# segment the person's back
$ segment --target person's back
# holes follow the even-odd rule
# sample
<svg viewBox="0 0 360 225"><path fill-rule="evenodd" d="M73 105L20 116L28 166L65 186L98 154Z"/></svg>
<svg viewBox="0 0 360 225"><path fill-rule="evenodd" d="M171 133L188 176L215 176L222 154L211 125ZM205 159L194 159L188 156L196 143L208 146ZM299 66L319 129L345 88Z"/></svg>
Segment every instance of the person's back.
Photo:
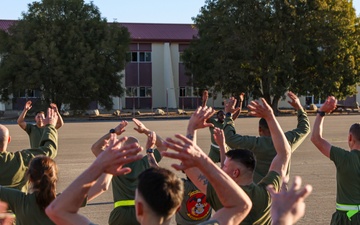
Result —
<svg viewBox="0 0 360 225"><path fill-rule="evenodd" d="M225 119L224 128L224 132L226 139L226 144L232 149L247 149L255 153L257 163L254 172L254 182L257 183L266 175L273 159L276 155L276 151L266 121L262 117L259 121L259 136L253 136L237 134L231 116L227 115ZM303 109L297 96L289 91L288 95L292 101L288 102L297 110L297 116L298 120L297 127L294 129L284 133L293 153L305 139L310 132L310 123L306 113ZM289 177L290 169L290 162L287 173ZM226 109L227 112L230 109Z"/></svg>
<svg viewBox="0 0 360 225"><path fill-rule="evenodd" d="M30 184L32 192L28 194L12 188L0 187L0 199L8 204L9 208L16 216L16 225L37 225L39 224L50 225L54 224L45 213L45 209L56 196L57 170L58 171L55 161L48 157L44 156L38 156L31 160L27 174Z"/></svg>
<svg viewBox="0 0 360 225"><path fill-rule="evenodd" d="M311 139L313 143L323 155L330 159L335 164L336 168L337 193L336 200L336 212L332 215L331 224L334 225L338 224L347 225L354 225L360 224L360 155L360 123L355 123L350 127L347 140L350 151L333 145L322 136L324 120L326 113L329 113L336 108L337 100L331 95L320 108L315 119Z"/></svg>
<svg viewBox="0 0 360 225"><path fill-rule="evenodd" d="M135 161L128 164L125 166L131 168L132 172L128 174L121 176L114 176L112 179L112 188L113 192L114 208L111 212L108 221L110 225L114 224L118 224L122 221L127 221L127 225L135 224L139 224L136 219L135 208L135 191L137 187L138 183L138 177L142 172L150 167L147 156L144 156L141 160ZM138 142L136 138L129 137L128 141L123 144L129 144L133 143ZM155 149L154 154L156 161L160 161L161 157L160 153Z"/></svg>
<svg viewBox="0 0 360 225"><path fill-rule="evenodd" d="M207 221L211 217L211 213L212 209L210 205L206 199L206 195L199 190L191 181L191 180L187 178L183 178L182 180L184 184L184 195L182 203L180 208L176 214L175 220L178 225L184 225L197 224L200 222Z"/></svg>
<svg viewBox="0 0 360 225"><path fill-rule="evenodd" d="M29 163L35 156L40 155L45 155L54 158L57 154L58 138L57 131L54 126L58 120L56 116L46 118L44 130L41 140L41 145L39 148L29 149L13 152L8 152L7 147L11 140L8 129L4 125L0 125L0 185L7 187L15 188L22 191L27 192L27 180L25 176ZM55 113L49 109L48 114L52 115Z"/></svg>

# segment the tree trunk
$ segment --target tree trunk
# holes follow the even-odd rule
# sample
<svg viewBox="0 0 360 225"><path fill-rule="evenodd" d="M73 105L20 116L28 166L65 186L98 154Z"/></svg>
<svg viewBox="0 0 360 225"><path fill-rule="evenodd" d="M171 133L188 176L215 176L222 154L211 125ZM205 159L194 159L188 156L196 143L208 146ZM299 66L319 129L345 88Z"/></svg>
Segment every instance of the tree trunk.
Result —
<svg viewBox="0 0 360 225"><path fill-rule="evenodd" d="M271 104L272 110L273 108L274 115L277 115L275 116L279 115L279 112L278 105L280 98L279 96L274 96L272 101Z"/></svg>

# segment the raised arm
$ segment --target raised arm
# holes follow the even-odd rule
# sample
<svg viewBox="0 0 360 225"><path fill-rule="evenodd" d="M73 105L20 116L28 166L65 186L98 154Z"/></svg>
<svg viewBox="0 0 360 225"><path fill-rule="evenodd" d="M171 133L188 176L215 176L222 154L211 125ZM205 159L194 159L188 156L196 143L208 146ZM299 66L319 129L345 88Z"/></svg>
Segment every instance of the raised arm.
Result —
<svg viewBox="0 0 360 225"><path fill-rule="evenodd" d="M242 93L239 95L239 106L235 109L238 110L234 112L232 116L232 119L235 121L237 119L241 112L242 106L244 99L244 95L246 94Z"/></svg>
<svg viewBox="0 0 360 225"><path fill-rule="evenodd" d="M109 140L111 135L110 131L113 132L114 132L118 135L121 135L125 130L126 125L127 127L128 122L124 120L123 120L113 129L112 129L107 133L95 142L91 147L91 149L94 155L97 156L104 150Z"/></svg>
<svg viewBox="0 0 360 225"><path fill-rule="evenodd" d="M214 137L215 141L219 147L220 155L220 165L221 169L223 167L226 156L225 155L226 151L226 147L225 138L223 130L218 128L214 128Z"/></svg>
<svg viewBox="0 0 360 225"><path fill-rule="evenodd" d="M208 91L206 90L204 90L202 96L202 107L205 107L207 105L208 97Z"/></svg>
<svg viewBox="0 0 360 225"><path fill-rule="evenodd" d="M337 101L334 96L329 96L325 102L320 108L317 114L314 122L313 129L311 136L311 140L314 145L319 149L322 154L329 158L330 158L330 153L331 145L327 140L322 137L323 129L323 124L325 113L329 113L335 109L336 107Z"/></svg>
<svg viewBox="0 0 360 225"><path fill-rule="evenodd" d="M266 99L261 98L260 102L258 101L252 101L248 106L251 115L264 118L268 125L269 129L271 133L271 137L277 154L274 158L270 166L269 170L277 172L281 177L285 177L291 155L291 148L277 120L276 119L272 109L265 100Z"/></svg>
<svg viewBox="0 0 360 225"><path fill-rule="evenodd" d="M53 222L57 224L68 225L72 224L83 225L87 225L91 222L86 218L77 213L83 201L88 195L90 188L94 185L96 181L103 173L107 173L118 176L131 172L130 168L122 167L126 164L140 159L143 157L137 154L141 151L141 147L136 143L124 146L120 148L121 142L116 138L116 134L112 133L108 145L106 148L87 169L66 188L61 195L56 198L46 209L46 213Z"/></svg>
<svg viewBox="0 0 360 225"><path fill-rule="evenodd" d="M56 104L55 103L51 103L50 106L57 114L58 116L58 120L56 125L55 128L58 129L63 126L64 122L60 113Z"/></svg>
<svg viewBox="0 0 360 225"><path fill-rule="evenodd" d="M132 118L133 121L137 127L133 128L139 133L142 133L148 136L152 131L145 126L141 121L135 118ZM163 144L164 140L158 135L156 133L156 141L155 145L156 145L158 151L161 152L166 151L167 149L165 145Z"/></svg>
<svg viewBox="0 0 360 225"><path fill-rule="evenodd" d="M188 123L186 135L187 138L191 140L193 144L196 144L196 130L199 129L214 126L212 123L208 123L207 121L215 112L215 110L210 107L199 107L192 115ZM195 167L188 169L184 171L186 174L194 184L201 192L206 193L206 192L208 181L207 179L199 169Z"/></svg>
<svg viewBox="0 0 360 225"><path fill-rule="evenodd" d="M26 124L25 119L27 113L32 107L32 103L31 101L27 101L22 112L19 116L17 120L18 125L23 129L25 130L26 126L27 122Z"/></svg>
<svg viewBox="0 0 360 225"><path fill-rule="evenodd" d="M159 167L159 166L154 155L154 150L157 137L156 133L153 131L149 133L146 145L146 149L147 157L149 164L152 167Z"/></svg>
<svg viewBox="0 0 360 225"><path fill-rule="evenodd" d="M167 140L167 147L174 150L176 152L166 152L162 153L164 156L181 160L181 164L173 164L174 169L188 171L189 169L196 168L201 172L213 186L219 199L223 206L223 208L218 211L211 217L219 222L219 224L239 224L248 214L252 206L252 202L245 192L221 169L196 145L189 139L182 135L175 135L177 140L169 138Z"/></svg>
<svg viewBox="0 0 360 225"><path fill-rule="evenodd" d="M310 132L310 123L306 112L303 108L301 104L299 99L293 92L289 91L287 94L290 99L291 100L287 102L297 111L297 127L294 129L285 133L285 135L291 146L293 152L296 150L299 145L303 142Z"/></svg>

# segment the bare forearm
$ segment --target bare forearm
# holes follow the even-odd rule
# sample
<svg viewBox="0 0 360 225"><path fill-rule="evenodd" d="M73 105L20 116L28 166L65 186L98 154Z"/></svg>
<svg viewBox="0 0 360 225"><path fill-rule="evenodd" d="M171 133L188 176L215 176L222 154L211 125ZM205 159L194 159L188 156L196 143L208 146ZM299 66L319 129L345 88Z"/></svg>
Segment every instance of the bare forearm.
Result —
<svg viewBox="0 0 360 225"><path fill-rule="evenodd" d="M159 167L159 166L156 160L155 159L154 154L152 153L148 153L147 156L148 161L150 166L153 167Z"/></svg>
<svg viewBox="0 0 360 225"><path fill-rule="evenodd" d="M56 129L58 129L63 126L64 122L62 117L60 113L57 111L58 119L56 126Z"/></svg>
<svg viewBox="0 0 360 225"><path fill-rule="evenodd" d="M104 147L105 147L107 140L111 139L110 138L110 133L107 133L92 145L91 149L94 155L97 156L102 152Z"/></svg>
<svg viewBox="0 0 360 225"><path fill-rule="evenodd" d="M112 174L103 173L96 181L94 185L89 189L88 194L88 201L91 201L104 192L108 190L113 176Z"/></svg>
<svg viewBox="0 0 360 225"><path fill-rule="evenodd" d="M27 109L24 109L20 115L19 116L17 120L17 122L18 124L24 122L26 115L28 111Z"/></svg>

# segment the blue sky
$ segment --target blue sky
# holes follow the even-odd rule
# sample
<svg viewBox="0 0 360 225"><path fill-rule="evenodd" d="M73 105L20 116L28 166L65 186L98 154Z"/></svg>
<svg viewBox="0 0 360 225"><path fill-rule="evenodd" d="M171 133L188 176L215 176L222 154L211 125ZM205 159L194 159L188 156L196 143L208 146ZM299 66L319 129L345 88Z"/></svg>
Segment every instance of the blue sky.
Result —
<svg viewBox="0 0 360 225"><path fill-rule="evenodd" d="M106 17L109 22L116 20L118 22L167 23L192 23L191 17L195 17L199 13L199 9L205 4L205 0L93 0L93 3L98 6L103 17ZM32 2L35 0L0 0L2 3L0 9L0 19L18 19L23 11L27 11L27 4ZM360 13L360 0L352 0L358 15ZM85 0L85 2L90 2L90 0Z"/></svg>

